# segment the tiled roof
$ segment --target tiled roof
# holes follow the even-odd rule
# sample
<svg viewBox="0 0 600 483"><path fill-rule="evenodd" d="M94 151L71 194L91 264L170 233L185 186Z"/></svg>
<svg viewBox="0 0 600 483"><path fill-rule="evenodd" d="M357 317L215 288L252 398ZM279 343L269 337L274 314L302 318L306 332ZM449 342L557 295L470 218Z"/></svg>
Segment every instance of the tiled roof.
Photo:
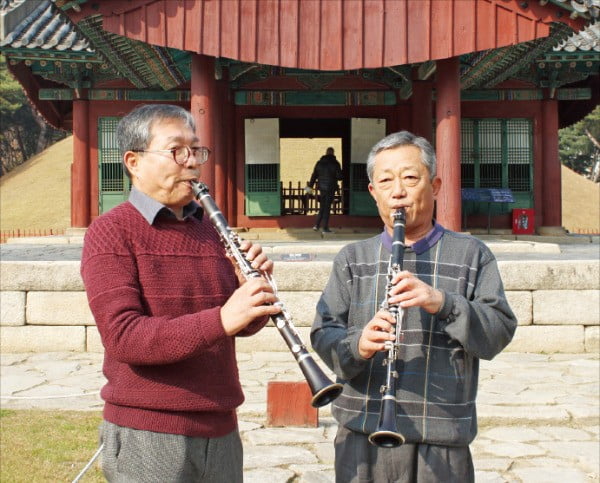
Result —
<svg viewBox="0 0 600 483"><path fill-rule="evenodd" d="M0 0L0 20L4 37L0 39L0 49L6 51L19 52L30 64L40 58L39 48L46 51L51 62L56 62L55 54L60 53L64 57L81 60L76 54L86 54L86 77L90 74L89 69L93 69L97 80L121 76L129 80L138 88L147 88L158 87L167 90L186 82L186 74L179 69L175 57L182 57L172 49L150 45L103 31L100 16L89 17L76 26L62 11L53 0ZM38 70L38 74L55 81L59 82L62 74L46 67Z"/></svg>
<svg viewBox="0 0 600 483"><path fill-rule="evenodd" d="M70 20L66 17L50 2L38 2L39 6L0 41L0 47L25 48L39 48L47 50L70 51L78 52L83 51L92 52L94 51L85 37L76 31ZM14 0L4 0L0 6L0 13L7 13L20 6L21 2Z"/></svg>
<svg viewBox="0 0 600 483"><path fill-rule="evenodd" d="M523 69L527 70L529 65L538 57L552 50L552 47L564 39L572 32L569 27L561 23L554 24L549 37L544 38L499 49L473 53L463 58L463 66L461 70L461 85L464 89L471 88L492 88L498 84L514 76L519 78L518 73Z"/></svg>
<svg viewBox="0 0 600 483"><path fill-rule="evenodd" d="M550 0L554 3L563 7L571 11L575 15L582 14L596 19L600 17L600 0ZM548 0L540 0L540 3L547 3Z"/></svg>
<svg viewBox="0 0 600 483"><path fill-rule="evenodd" d="M583 30L572 35L563 41L556 47L552 50L557 51L575 52L578 51L591 51L600 52L600 21L596 21L589 25Z"/></svg>
<svg viewBox="0 0 600 483"><path fill-rule="evenodd" d="M0 3L0 13L5 13L13 10L25 2L27 0L1 0Z"/></svg>

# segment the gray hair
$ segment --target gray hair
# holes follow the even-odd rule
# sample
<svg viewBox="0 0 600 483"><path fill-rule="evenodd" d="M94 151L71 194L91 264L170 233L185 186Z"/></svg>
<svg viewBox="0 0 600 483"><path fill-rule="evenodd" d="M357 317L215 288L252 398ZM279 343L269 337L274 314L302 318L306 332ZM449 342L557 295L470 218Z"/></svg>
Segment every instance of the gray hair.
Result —
<svg viewBox="0 0 600 483"><path fill-rule="evenodd" d="M191 113L182 107L168 104L145 104L136 107L119 121L116 130L116 134L118 146L124 170L128 177L131 177L124 163L123 156L128 151L143 150L147 148L151 141L153 122L169 119L177 119L182 121L186 126L195 131L195 121Z"/></svg>
<svg viewBox="0 0 600 483"><path fill-rule="evenodd" d="M417 136L410 132L406 131L400 131L389 135L382 139L373 146L368 155L366 168L369 181L372 182L375 163L375 157L382 151L396 148L402 146L415 146L421 151L421 160L428 170L431 181L435 178L437 170L436 165L436 158L435 151L427 139Z"/></svg>

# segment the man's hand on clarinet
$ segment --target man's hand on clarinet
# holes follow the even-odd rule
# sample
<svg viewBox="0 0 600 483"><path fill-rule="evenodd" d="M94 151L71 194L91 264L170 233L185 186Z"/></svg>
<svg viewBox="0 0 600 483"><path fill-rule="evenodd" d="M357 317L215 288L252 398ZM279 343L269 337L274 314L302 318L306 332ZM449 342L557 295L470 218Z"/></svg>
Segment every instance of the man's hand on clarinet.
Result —
<svg viewBox="0 0 600 483"><path fill-rule="evenodd" d="M250 263L251 267L270 277L272 276L274 265L273 261L269 259L263 250L260 244L255 244L248 240L241 240L239 246L240 251L243 252L246 259ZM240 285L242 285L247 281L235 262L235 260L231 260L234 264Z"/></svg>
<svg viewBox="0 0 600 483"><path fill-rule="evenodd" d="M374 356L376 352L386 350L386 342L395 340L395 330L394 332L395 321L394 317L385 309L380 309L364 328L360 338L358 346L359 354L365 359L369 359Z"/></svg>
<svg viewBox="0 0 600 483"><path fill-rule="evenodd" d="M443 292L434 288L422 281L409 271L404 270L396 274L392 280L393 285L388 295L389 297L388 302L391 304L399 304L402 308L417 307L421 307L430 314L436 314L442 307L444 300Z"/></svg>
<svg viewBox="0 0 600 483"><path fill-rule="evenodd" d="M398 304L405 309L411 307L421 307L430 314L436 314L441 308L444 301L443 292L432 287L419 279L409 271L401 271L395 275L392 281L392 287L388 295L388 304ZM372 358L376 352L386 350L385 341L395 341L395 334L394 330L395 318L386 310L382 308L364 328L359 341L359 354L366 359Z"/></svg>
<svg viewBox="0 0 600 483"><path fill-rule="evenodd" d="M274 305L277 299L270 284L264 278L254 278L249 280L238 288L221 308L220 314L223 327L226 334L230 336L234 335L254 321L258 319L279 313L281 309L279 305Z"/></svg>

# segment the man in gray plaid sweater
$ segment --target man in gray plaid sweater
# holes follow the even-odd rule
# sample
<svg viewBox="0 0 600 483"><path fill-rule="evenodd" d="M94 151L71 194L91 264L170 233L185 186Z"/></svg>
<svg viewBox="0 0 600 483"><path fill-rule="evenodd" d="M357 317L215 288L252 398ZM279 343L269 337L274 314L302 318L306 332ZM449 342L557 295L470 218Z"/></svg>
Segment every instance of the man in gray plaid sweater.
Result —
<svg viewBox="0 0 600 483"><path fill-rule="evenodd" d="M344 247L335 259L331 275L318 303L316 316L311 333L312 346L344 385L343 394L333 402L332 412L339 424L335 445L336 482L474 482L474 471L469 446L477 432L476 405L479 359L491 360L511 341L517 325L516 319L507 302L495 258L485 244L473 237L447 230L433 220L434 201L442 182L436 175L435 152L427 140L403 131L386 136L372 148L367 163L369 187L385 227L382 234ZM385 382L387 368L382 364L387 355L386 342L395 340L394 319L388 311L380 308L385 298L389 304L399 304L406 312L397 365L396 402L396 426L406 442L394 449L374 446L367 437L377 429L382 399L380 388ZM386 293L388 267L390 260L393 229L393 213L401 207L406 211L405 245L403 269L392 280L393 287Z"/></svg>

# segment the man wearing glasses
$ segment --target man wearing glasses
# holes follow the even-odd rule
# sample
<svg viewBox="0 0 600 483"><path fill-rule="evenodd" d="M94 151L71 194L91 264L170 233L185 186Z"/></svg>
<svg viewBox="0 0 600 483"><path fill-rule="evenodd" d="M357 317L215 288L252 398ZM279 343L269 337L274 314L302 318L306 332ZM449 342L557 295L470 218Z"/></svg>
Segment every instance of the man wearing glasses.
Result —
<svg viewBox="0 0 600 483"><path fill-rule="evenodd" d="M243 401L235 354L235 337L252 335L260 330L279 309L270 284L263 278L247 281L236 273L214 228L195 201L190 181L199 179L201 166L210 159L210 149L201 145L195 133L194 119L189 112L177 106L156 104L138 106L119 122L117 135L124 168L133 183L129 200L97 218L88 228L84 242L81 270L88 298L105 350L103 369L107 382L100 393L105 402L101 431L103 471L108 481L242 482L242 448L237 426L236 409ZM240 244L254 268L270 274L274 266L258 245L245 241Z"/></svg>

